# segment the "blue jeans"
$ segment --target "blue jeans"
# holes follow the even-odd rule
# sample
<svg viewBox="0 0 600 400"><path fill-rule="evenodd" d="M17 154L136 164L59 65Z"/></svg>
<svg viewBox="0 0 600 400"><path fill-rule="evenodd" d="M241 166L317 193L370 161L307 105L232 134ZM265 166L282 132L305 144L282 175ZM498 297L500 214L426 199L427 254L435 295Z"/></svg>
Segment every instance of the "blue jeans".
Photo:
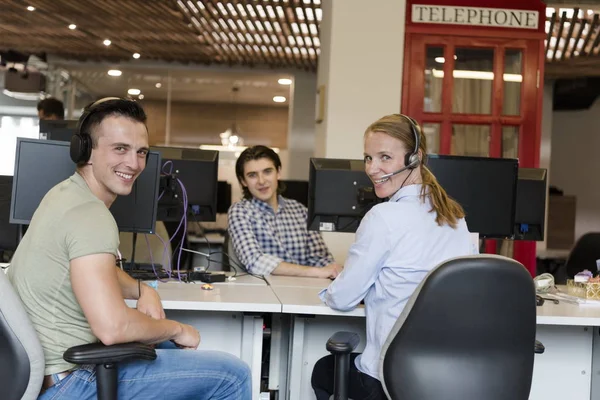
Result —
<svg viewBox="0 0 600 400"><path fill-rule="evenodd" d="M180 350L169 342L157 346L157 359L153 361L133 361L119 364L118 373L118 400L140 399L199 400L221 400L225 399L250 400L252 396L251 387L251 372L247 365L237 357L224 352L208 351ZM76 370L67 377L50 388L38 397L38 400L96 400L96 381L95 366L87 365Z"/></svg>

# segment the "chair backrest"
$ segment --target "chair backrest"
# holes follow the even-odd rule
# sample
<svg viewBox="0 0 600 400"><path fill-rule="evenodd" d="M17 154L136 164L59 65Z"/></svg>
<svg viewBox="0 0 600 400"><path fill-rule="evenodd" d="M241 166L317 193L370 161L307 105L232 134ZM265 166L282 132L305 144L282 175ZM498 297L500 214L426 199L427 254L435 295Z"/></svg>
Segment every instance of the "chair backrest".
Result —
<svg viewBox="0 0 600 400"><path fill-rule="evenodd" d="M483 255L456 258L446 261L432 270L417 288L393 328L382 350L380 370L384 389L391 400L454 400L475 399L498 400L528 400L533 371L536 318L535 290L532 277L520 263L502 256Z"/></svg>
<svg viewBox="0 0 600 400"><path fill-rule="evenodd" d="M600 259L600 232L591 232L585 234L578 239L571 251L566 262L566 267L567 276L572 279L576 274L586 269L587 269L595 273L597 271L596 260Z"/></svg>
<svg viewBox="0 0 600 400"><path fill-rule="evenodd" d="M233 245L232 240L227 230L224 239L225 247L224 251L226 252L227 256L227 260L230 270L240 270L240 268L245 269L245 266L241 262L238 257L236 253Z"/></svg>
<svg viewBox="0 0 600 400"><path fill-rule="evenodd" d="M5 400L28 400L37 398L40 391L44 374L45 362L42 348L36 333L22 304L6 275L0 271L0 382L1 398Z"/></svg>

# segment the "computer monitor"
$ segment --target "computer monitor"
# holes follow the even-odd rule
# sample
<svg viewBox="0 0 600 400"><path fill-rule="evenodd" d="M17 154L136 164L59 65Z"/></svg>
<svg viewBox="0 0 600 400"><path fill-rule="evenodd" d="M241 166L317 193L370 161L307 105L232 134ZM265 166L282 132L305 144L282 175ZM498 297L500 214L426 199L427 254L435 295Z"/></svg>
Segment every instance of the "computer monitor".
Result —
<svg viewBox="0 0 600 400"><path fill-rule="evenodd" d="M311 158L310 162L308 200L308 229L320 231L355 232L363 216L372 206L378 202L374 194L372 182L365 172L363 160Z"/></svg>
<svg viewBox="0 0 600 400"><path fill-rule="evenodd" d="M18 225L10 224L9 220L12 189L13 177L11 176L0 176L0 253L15 251L18 244L19 238Z"/></svg>
<svg viewBox="0 0 600 400"><path fill-rule="evenodd" d="M232 185L226 181L218 181L217 186L217 213L222 214L227 213L232 203Z"/></svg>
<svg viewBox="0 0 600 400"><path fill-rule="evenodd" d="M29 224L34 213L43 198L52 187L71 176L75 170L75 166L69 157L69 143L62 141L18 138L16 147L15 168L10 209L10 222L14 224ZM143 233L154 233L155 227L159 179L160 154L156 152L150 152L146 167L136 181L130 195L126 196L118 196L110 209L121 231Z"/></svg>
<svg viewBox="0 0 600 400"><path fill-rule="evenodd" d="M70 142L71 138L75 132L77 127L78 120L40 120L39 127L39 139L65 141Z"/></svg>
<svg viewBox="0 0 600 400"><path fill-rule="evenodd" d="M188 207L187 215L195 221L215 221L217 210L218 151L169 147L151 147L151 150L160 152L162 156L161 178L157 220L168 222L181 221L184 215L183 210L183 194L180 182L186 190Z"/></svg>
<svg viewBox="0 0 600 400"><path fill-rule="evenodd" d="M518 168L518 159L438 155L429 155L427 165L449 196L456 200L465 209L467 226L470 232L477 233L484 238L512 238L514 234L516 193Z"/></svg>
<svg viewBox="0 0 600 400"><path fill-rule="evenodd" d="M284 188L281 196L288 198L293 199L308 207L309 187L309 182L301 180L280 180L280 184Z"/></svg>
<svg viewBox="0 0 600 400"><path fill-rule="evenodd" d="M547 170L538 168L519 168L518 175L516 202L516 207L514 231L515 239L520 240L543 241L545 221L547 182Z"/></svg>

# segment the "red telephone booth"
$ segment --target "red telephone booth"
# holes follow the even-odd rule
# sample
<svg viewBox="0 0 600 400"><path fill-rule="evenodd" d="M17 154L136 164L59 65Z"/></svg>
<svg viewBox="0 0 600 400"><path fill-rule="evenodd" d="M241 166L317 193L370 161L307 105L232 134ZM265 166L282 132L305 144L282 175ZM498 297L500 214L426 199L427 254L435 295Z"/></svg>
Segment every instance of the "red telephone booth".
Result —
<svg viewBox="0 0 600 400"><path fill-rule="evenodd" d="M402 107L402 112L414 117L422 126L431 152L442 154L518 158L521 167L538 167L541 133L546 3L538 0L494 0L483 3L473 0L407 0ZM514 241L512 255L535 275L535 242ZM496 253L496 241L487 240L486 252Z"/></svg>

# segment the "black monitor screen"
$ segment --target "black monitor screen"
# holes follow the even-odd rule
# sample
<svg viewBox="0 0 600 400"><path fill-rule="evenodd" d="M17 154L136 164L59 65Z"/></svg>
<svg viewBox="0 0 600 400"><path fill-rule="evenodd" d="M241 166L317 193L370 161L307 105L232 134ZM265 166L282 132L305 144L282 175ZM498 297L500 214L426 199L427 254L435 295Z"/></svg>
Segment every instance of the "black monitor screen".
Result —
<svg viewBox="0 0 600 400"><path fill-rule="evenodd" d="M544 230L546 203L546 191L547 173L546 169L532 168L519 168L518 177L515 222L515 239L540 241L544 241Z"/></svg>
<svg viewBox="0 0 600 400"><path fill-rule="evenodd" d="M372 183L365 172L363 160L330 159L310 158L308 209L308 226L309 230L348 232L355 232L361 219L371 206L377 203L373 190Z"/></svg>
<svg viewBox="0 0 600 400"><path fill-rule="evenodd" d="M427 165L449 196L456 200L465 209L467 226L470 232L478 233L480 237L495 238L512 238L514 233L516 191L518 167L518 160L514 159L436 155L429 155Z"/></svg>
<svg viewBox="0 0 600 400"><path fill-rule="evenodd" d="M222 213L227 213L231 206L232 200L232 185L226 181L218 181L217 188L217 213L224 214Z"/></svg>
<svg viewBox="0 0 600 400"><path fill-rule="evenodd" d="M64 141L70 142L72 135L75 133L78 121L79 120L40 120L39 139L55 140Z"/></svg>
<svg viewBox="0 0 600 400"><path fill-rule="evenodd" d="M309 185L308 181L296 180L281 180L280 183L284 189L283 188L282 196L288 198L293 199L308 207L308 191Z"/></svg>
<svg viewBox="0 0 600 400"><path fill-rule="evenodd" d="M11 198L13 177L11 176L0 176L0 252L7 251L14 251L18 244L18 226L9 223L10 209Z"/></svg>
<svg viewBox="0 0 600 400"><path fill-rule="evenodd" d="M183 189L185 189L188 204L187 215L198 221L216 221L217 205L218 157L218 151L167 147L152 147L151 150L161 152L162 158L161 179L157 220L174 222L182 220L184 215L183 210Z"/></svg>
<svg viewBox="0 0 600 400"><path fill-rule="evenodd" d="M75 170L75 166L69 157L69 143L61 141L17 138L15 169L12 191L10 222L14 224L29 224L34 213L44 196L52 187L71 176ZM144 233L154 233L156 211L156 201L158 194L160 155L155 152L151 152L145 170L141 173L133 187L131 194L127 196L119 196L110 208L121 231L126 231Z"/></svg>

